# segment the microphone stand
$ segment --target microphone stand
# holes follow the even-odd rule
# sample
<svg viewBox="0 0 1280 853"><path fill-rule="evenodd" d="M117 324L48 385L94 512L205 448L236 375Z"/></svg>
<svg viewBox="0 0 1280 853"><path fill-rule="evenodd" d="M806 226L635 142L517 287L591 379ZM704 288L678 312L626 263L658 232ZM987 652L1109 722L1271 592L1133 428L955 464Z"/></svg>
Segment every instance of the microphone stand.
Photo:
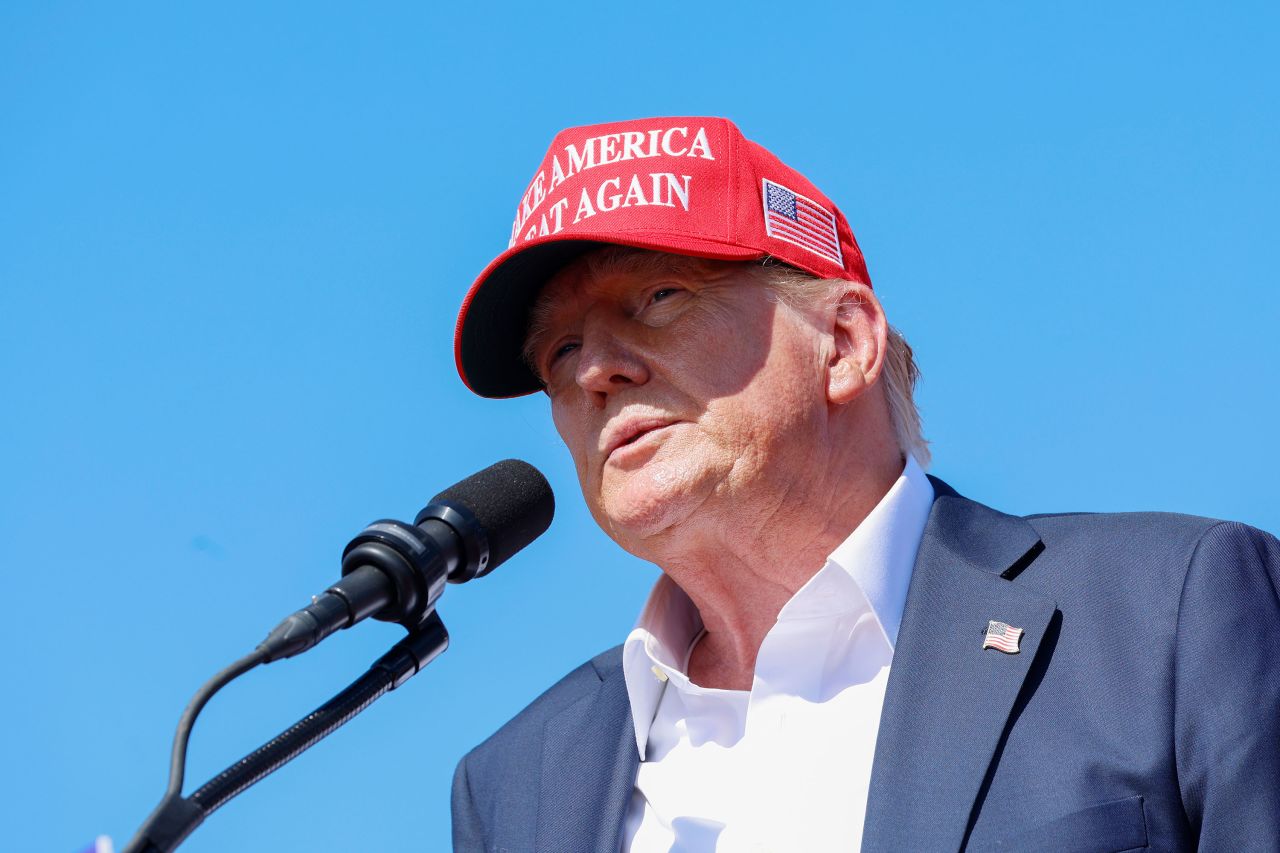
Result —
<svg viewBox="0 0 1280 853"><path fill-rule="evenodd" d="M423 668L448 647L448 633L437 613L433 609L423 621L370 667L368 671L327 702L259 748L227 768L188 797L182 797L180 790L167 794L121 853L170 853L214 811L306 750L340 727L386 693L397 688Z"/></svg>

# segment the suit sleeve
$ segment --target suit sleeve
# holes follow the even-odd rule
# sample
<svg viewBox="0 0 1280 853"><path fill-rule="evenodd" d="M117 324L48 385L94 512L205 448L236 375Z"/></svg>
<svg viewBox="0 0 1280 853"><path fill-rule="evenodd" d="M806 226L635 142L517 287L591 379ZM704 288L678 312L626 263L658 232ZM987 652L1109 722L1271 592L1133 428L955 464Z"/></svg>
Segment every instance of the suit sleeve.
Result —
<svg viewBox="0 0 1280 853"><path fill-rule="evenodd" d="M486 848L481 821L472 796L467 767L468 756L464 756L456 768L453 780L451 801L453 850L457 853L482 853Z"/></svg>
<svg viewBox="0 0 1280 853"><path fill-rule="evenodd" d="M1280 542L1273 536L1241 524L1221 523L1207 530L1193 552L1184 582L1179 610L1176 646L1174 728L1178 781L1187 818L1201 850L1271 850L1280 838L1280 558Z"/></svg>

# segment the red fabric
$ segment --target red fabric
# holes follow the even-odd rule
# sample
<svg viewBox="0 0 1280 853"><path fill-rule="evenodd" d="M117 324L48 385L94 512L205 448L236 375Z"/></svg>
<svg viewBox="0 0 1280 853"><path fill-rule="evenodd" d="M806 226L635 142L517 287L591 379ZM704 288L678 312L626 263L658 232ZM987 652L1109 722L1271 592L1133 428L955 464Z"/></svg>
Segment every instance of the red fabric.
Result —
<svg viewBox="0 0 1280 853"><path fill-rule="evenodd" d="M527 311L527 301L486 298L478 310L476 297L483 289L516 287L501 274L510 260L534 247L565 240L589 240L710 258L743 260L770 256L814 275L870 283L863 256L843 215L814 185L762 147L745 139L733 123L723 118L667 116L566 129L556 136L518 204L508 248L480 274L463 302L457 325L455 353L460 374L470 388L490 397L528 392L528 387L505 389L486 378L477 384L474 375L494 373L492 346L479 347L484 332L475 325L490 322L493 311ZM762 183L767 179L832 214L843 265L799 243L767 234Z"/></svg>

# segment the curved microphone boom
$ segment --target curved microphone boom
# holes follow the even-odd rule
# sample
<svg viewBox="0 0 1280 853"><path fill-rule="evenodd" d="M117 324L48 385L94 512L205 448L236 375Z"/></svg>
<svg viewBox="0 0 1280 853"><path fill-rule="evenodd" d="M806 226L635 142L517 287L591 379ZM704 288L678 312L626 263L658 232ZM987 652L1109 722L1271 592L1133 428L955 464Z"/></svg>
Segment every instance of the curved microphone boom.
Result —
<svg viewBox="0 0 1280 853"><path fill-rule="evenodd" d="M267 662L294 656L315 646L326 637L368 617L400 623L411 630L431 614L446 582L460 583L486 575L547 530L554 514L554 498L548 482L536 468L520 460L508 458L474 474L437 495L417 516L412 525L392 520L376 520L352 540L343 552L342 579L314 598L311 604L282 621L258 647Z"/></svg>
<svg viewBox="0 0 1280 853"><path fill-rule="evenodd" d="M185 709L175 734L167 793L121 853L170 853L214 810L331 733L385 692L396 689L448 647L448 633L434 609L446 582L460 583L485 575L545 532L554 515L554 500L549 484L538 470L521 460L505 459L440 492L418 515L412 525L392 520L374 521L352 540L343 552L341 580L274 629L255 651L224 669L203 685ZM194 722L207 701L226 684L259 665L301 653L329 635L369 617L402 623L410 632L362 676L327 703L227 769L188 798L182 796L187 745Z"/></svg>

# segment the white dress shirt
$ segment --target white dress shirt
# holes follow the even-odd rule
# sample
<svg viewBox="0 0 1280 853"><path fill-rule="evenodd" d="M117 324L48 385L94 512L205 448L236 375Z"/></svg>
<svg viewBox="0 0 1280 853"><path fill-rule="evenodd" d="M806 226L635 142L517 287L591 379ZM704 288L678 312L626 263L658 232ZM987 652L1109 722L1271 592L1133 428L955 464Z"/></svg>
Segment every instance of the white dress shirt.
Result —
<svg viewBox="0 0 1280 853"><path fill-rule="evenodd" d="M625 821L622 850L632 853L718 851L857 851L860 845L874 751L885 688L914 561L934 496L933 487L915 460L908 456L902 475L862 523L832 553L823 567L786 603L760 646L751 691L703 688L686 676L689 655L702 630L701 618L688 596L665 575L659 579L623 649L623 665L641 763Z"/></svg>

